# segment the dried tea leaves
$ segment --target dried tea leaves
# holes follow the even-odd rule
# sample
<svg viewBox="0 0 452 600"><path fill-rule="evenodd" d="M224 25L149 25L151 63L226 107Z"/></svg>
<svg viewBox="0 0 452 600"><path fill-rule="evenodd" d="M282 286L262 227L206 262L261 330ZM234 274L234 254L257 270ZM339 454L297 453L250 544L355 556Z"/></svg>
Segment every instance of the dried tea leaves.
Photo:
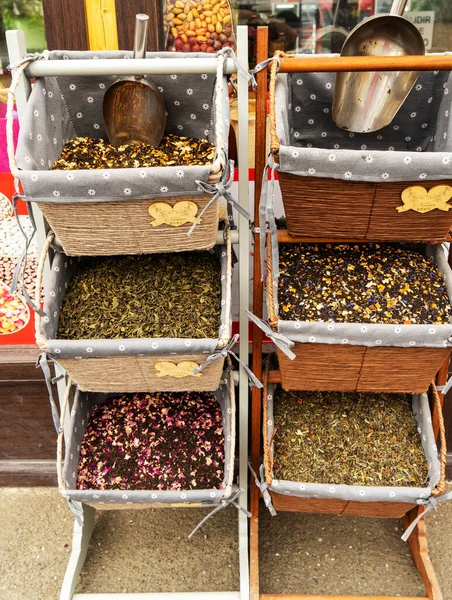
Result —
<svg viewBox="0 0 452 600"><path fill-rule="evenodd" d="M101 490L183 490L222 488L224 476L224 441L222 411L215 397L207 393L158 393L127 395L109 400L94 409L82 441L78 471L77 488Z"/></svg>
<svg viewBox="0 0 452 600"><path fill-rule="evenodd" d="M217 338L221 321L221 264L216 254L208 252L177 253L84 259L69 284L60 313L58 339L177 338Z"/></svg>
<svg viewBox="0 0 452 600"><path fill-rule="evenodd" d="M411 396L403 394L348 393L334 392L285 392L280 390L275 394L274 407L274 477L281 480L341 485L426 487L428 483L428 471L425 457L412 408Z"/></svg>
<svg viewBox="0 0 452 600"><path fill-rule="evenodd" d="M374 244L348 245L314 244L287 244L280 247L280 274L278 291L280 318L285 320L351 322L391 324L446 324L450 321L451 311L444 281L436 266L417 252L393 246Z"/></svg>
<svg viewBox="0 0 452 600"><path fill-rule="evenodd" d="M167 166L200 166L212 164L215 156L215 147L209 140L177 136L172 134L166 134L157 148L145 143L124 145L117 148L101 139L86 137L78 137L69 141L64 145L60 159L55 162L52 168L54 170L107 169L118 168L137 168Z"/></svg>

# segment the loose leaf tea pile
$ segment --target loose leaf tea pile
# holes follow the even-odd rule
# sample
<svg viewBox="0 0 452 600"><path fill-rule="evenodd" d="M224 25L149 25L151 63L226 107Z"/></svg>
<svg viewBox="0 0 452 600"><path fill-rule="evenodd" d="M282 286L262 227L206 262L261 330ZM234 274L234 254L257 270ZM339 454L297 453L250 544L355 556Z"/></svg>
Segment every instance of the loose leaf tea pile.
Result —
<svg viewBox="0 0 452 600"><path fill-rule="evenodd" d="M403 394L348 393L336 392L285 392L281 390L275 395L274 406L274 477L278 479L314 483L378 486L399 486L426 487L428 483L428 472L425 457L412 408L411 396Z"/></svg>
<svg viewBox="0 0 452 600"><path fill-rule="evenodd" d="M224 440L221 409L215 397L207 393L158 393L126 395L108 401L94 409L81 445L77 484L77 489L115 490L183 490L221 488L224 477Z"/></svg>
<svg viewBox="0 0 452 600"><path fill-rule="evenodd" d="M86 259L78 268L69 284L60 314L58 335L59 339L102 339L167 337L172 338L216 338L221 324L221 268L218 256L209 252L175 253Z"/></svg>
<svg viewBox="0 0 452 600"><path fill-rule="evenodd" d="M280 318L287 320L352 322L396 324L444 324L449 322L451 311L445 285L437 266L417 252L392 246L375 244L355 245L287 244L280 247L280 275L278 291Z"/></svg>
<svg viewBox="0 0 452 600"><path fill-rule="evenodd" d="M101 139L86 137L77 137L64 145L60 159L55 162L52 169L59 170L99 169L122 168L138 168L164 166L190 166L211 164L215 156L215 146L207 140L178 136L171 134L166 134L157 148L145 143L124 145L117 148Z"/></svg>

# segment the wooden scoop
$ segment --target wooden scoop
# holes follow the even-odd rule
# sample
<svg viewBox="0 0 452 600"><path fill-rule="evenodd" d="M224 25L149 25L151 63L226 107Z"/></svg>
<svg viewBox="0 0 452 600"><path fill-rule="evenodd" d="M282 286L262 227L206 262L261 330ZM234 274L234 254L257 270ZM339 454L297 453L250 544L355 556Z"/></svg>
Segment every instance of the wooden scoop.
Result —
<svg viewBox="0 0 452 600"><path fill-rule="evenodd" d="M156 147L159 145L165 129L166 122L165 107L161 94L153 83L138 75L131 78L122 78L112 84L106 91L103 102L103 116L108 138L111 144L116 147L127 144L146 143ZM147 34L148 15L138 13L136 20L133 58L145 58Z"/></svg>

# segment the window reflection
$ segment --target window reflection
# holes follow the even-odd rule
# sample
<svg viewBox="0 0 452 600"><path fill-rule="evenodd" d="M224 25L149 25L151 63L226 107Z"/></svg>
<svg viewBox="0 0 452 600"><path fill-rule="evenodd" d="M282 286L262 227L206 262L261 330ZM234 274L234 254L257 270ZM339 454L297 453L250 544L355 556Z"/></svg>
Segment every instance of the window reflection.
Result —
<svg viewBox="0 0 452 600"><path fill-rule="evenodd" d="M249 24L250 57L255 57L254 44L257 25L267 25L269 29L269 56L276 50L282 50L286 52L321 53L340 52L345 36L361 21L373 15L389 12L392 0L302 0L298 2L287 1L273 2L269 0L251 0L239 3L238 24ZM408 0L404 16L412 21L420 30L424 38L427 52L443 52L452 50L452 2L448 0Z"/></svg>

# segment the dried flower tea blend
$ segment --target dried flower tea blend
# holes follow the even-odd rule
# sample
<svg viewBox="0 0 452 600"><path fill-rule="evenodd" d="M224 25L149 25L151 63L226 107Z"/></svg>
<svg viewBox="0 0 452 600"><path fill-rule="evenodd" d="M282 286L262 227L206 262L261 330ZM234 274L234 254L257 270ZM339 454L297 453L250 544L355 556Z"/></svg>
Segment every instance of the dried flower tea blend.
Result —
<svg viewBox="0 0 452 600"><path fill-rule="evenodd" d="M209 140L177 136L172 134L166 134L157 148L145 143L124 145L117 148L101 139L86 137L77 137L64 145L61 156L53 165L52 170L108 169L113 168L138 168L164 166L200 166L212 164L215 157L215 147Z"/></svg>
<svg viewBox="0 0 452 600"><path fill-rule="evenodd" d="M209 252L188 252L161 254L96 258L88 258L81 263L69 284L60 314L58 335L59 339L97 339L140 338L216 338L221 324L221 265L217 255Z"/></svg>
<svg viewBox="0 0 452 600"><path fill-rule="evenodd" d="M275 394L274 409L274 459L273 472L276 479L314 483L334 484L338 485L426 487L428 483L428 471L425 457L412 408L412 396L405 394L392 394L325 392L287 392L280 390Z"/></svg>
<svg viewBox="0 0 452 600"><path fill-rule="evenodd" d="M94 409L81 444L77 484L77 489L116 490L183 490L222 488L224 476L224 441L222 411L214 395L207 393L185 393L126 394L118 398L108 400Z"/></svg>
<svg viewBox="0 0 452 600"><path fill-rule="evenodd" d="M11 294L9 288L2 282L0 282L0 335L15 333L23 329L28 323L30 318L30 314L28 308L24 302L19 296Z"/></svg>
<svg viewBox="0 0 452 600"><path fill-rule="evenodd" d="M444 281L436 265L427 259L418 252L394 246L375 244L348 245L314 244L287 244L280 247L280 274L278 291L280 318L287 320L349 322L392 324L449 324L451 310Z"/></svg>

